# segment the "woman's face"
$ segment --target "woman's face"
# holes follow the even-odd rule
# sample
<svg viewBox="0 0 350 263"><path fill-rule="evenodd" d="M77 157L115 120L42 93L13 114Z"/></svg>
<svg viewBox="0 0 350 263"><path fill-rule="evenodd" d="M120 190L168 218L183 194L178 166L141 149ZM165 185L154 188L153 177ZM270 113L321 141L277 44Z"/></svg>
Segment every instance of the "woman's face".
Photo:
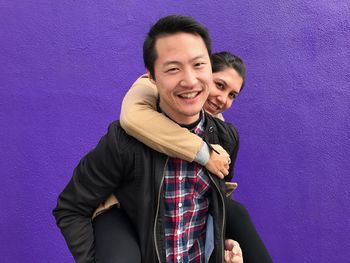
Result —
<svg viewBox="0 0 350 263"><path fill-rule="evenodd" d="M241 89L243 82L243 78L239 75L237 71L232 68L228 67L223 70L215 73L213 73L213 80L214 84L210 89L209 95L207 100L204 105L205 110L211 114L214 115L221 113L227 109L231 107L233 101L239 93Z"/></svg>

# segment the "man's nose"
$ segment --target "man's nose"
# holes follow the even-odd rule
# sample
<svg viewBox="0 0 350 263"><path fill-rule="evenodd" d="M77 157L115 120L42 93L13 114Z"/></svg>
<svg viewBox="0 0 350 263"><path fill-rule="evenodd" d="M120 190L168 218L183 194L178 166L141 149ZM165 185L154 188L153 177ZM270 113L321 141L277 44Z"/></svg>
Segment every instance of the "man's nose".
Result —
<svg viewBox="0 0 350 263"><path fill-rule="evenodd" d="M198 80L197 81L197 77L194 71L192 70L186 70L184 73L180 84L183 86L190 87L191 87L197 84Z"/></svg>

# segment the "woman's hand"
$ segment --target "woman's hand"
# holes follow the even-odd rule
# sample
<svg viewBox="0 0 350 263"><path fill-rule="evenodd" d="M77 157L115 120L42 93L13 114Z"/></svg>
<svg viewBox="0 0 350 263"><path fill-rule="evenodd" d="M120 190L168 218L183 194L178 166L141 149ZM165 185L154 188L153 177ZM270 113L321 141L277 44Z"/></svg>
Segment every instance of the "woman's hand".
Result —
<svg viewBox="0 0 350 263"><path fill-rule="evenodd" d="M217 144L213 144L211 145L217 152L211 150L209 160L205 166L207 170L216 175L221 179L228 175L229 171L229 165L231 161L230 158L229 154L226 152L224 148Z"/></svg>
<svg viewBox="0 0 350 263"><path fill-rule="evenodd" d="M243 263L243 258L242 251L239 245L239 243L231 239L227 239L226 241L225 239L225 252L224 250L225 258L225 263Z"/></svg>

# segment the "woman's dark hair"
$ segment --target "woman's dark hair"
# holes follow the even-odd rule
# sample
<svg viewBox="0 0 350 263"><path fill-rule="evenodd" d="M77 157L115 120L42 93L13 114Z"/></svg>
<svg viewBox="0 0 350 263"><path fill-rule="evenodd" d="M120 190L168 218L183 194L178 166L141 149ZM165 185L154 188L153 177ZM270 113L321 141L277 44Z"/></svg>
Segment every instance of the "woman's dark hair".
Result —
<svg viewBox="0 0 350 263"><path fill-rule="evenodd" d="M213 73L221 71L227 68L232 68L237 71L238 74L242 77L243 81L243 83L241 89L242 91L246 77L246 68L244 63L242 59L239 57L228 52L224 51L224 52L213 53L211 56L212 71Z"/></svg>
<svg viewBox="0 0 350 263"><path fill-rule="evenodd" d="M149 71L152 78L154 79L154 63L157 58L157 53L155 47L156 40L161 36L173 34L181 32L189 33L193 34L198 35L202 38L208 51L209 57L211 53L211 40L207 29L192 18L187 16L174 15L170 15L162 18L153 25L148 33L143 46L143 57L145 66Z"/></svg>

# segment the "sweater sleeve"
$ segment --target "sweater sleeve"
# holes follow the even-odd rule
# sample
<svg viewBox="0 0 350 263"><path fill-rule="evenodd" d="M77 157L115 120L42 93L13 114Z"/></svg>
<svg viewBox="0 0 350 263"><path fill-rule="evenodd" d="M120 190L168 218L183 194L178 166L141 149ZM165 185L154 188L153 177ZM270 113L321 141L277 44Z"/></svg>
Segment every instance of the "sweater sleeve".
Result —
<svg viewBox="0 0 350 263"><path fill-rule="evenodd" d="M230 135L231 140L228 143L229 146L226 148L230 155L231 161L230 165L229 166L229 175L225 177L225 180L230 182L233 178L234 174L234 168L238 153L240 143L239 142L239 136L238 132L235 127L228 123L227 122L228 127L228 131Z"/></svg>
<svg viewBox="0 0 350 263"><path fill-rule="evenodd" d="M147 75L143 75L135 82L127 93L123 100L120 118L120 121L123 128L127 133L145 144L149 147L155 150L166 154L171 157L176 157L188 161L193 161L200 150L203 143L202 139L198 136L181 127L177 124L169 119L163 114L156 111L156 104L158 93L155 85L151 83Z"/></svg>
<svg viewBox="0 0 350 263"><path fill-rule="evenodd" d="M84 157L81 160L76 168L70 181L58 198L57 205L53 212L57 223L76 262L95 262L95 257L94 236L91 216L98 205L120 185L122 172L122 164L126 162L120 158L120 150L117 142L115 125L111 125L107 134L103 137L95 148Z"/></svg>

